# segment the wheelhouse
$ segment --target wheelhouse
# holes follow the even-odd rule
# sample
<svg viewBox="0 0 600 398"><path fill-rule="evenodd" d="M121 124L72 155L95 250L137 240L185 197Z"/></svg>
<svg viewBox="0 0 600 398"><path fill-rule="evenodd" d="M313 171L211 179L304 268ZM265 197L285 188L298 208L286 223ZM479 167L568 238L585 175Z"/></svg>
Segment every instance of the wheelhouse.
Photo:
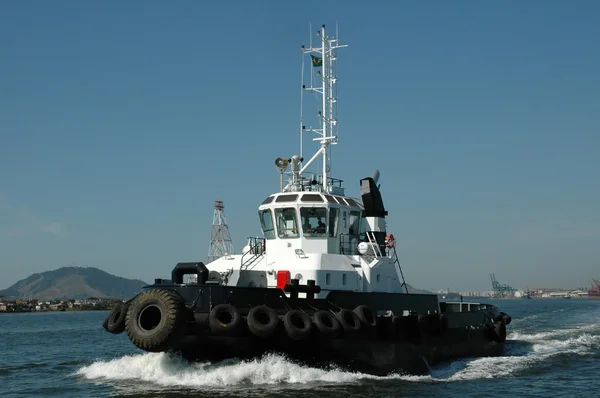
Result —
<svg viewBox="0 0 600 398"><path fill-rule="evenodd" d="M365 232L362 226L362 219L363 205L358 201L348 197L317 192L306 193L302 192L284 192L271 195L265 199L259 207L259 218L263 235L267 241L266 245L270 247L301 249L306 252L317 252L335 254L356 254L357 247L361 233Z"/></svg>

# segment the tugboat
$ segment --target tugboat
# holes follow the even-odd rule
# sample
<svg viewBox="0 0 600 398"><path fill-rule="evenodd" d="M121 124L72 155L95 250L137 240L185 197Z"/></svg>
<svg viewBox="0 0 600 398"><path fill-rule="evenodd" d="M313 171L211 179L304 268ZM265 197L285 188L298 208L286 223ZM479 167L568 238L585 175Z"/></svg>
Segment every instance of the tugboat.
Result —
<svg viewBox="0 0 600 398"><path fill-rule="evenodd" d="M170 279L159 279L126 302L117 304L103 323L105 330L115 334L125 331L135 347L150 352L179 352L185 359L216 361L232 358L257 358L269 352L282 353L289 358L311 364L332 364L367 373L383 375L395 372L426 374L432 364L457 358L502 355L510 317L491 304L471 302L439 302L437 294L414 294L409 292L396 251L394 237L386 229L387 212L382 199L377 168L372 175L359 180L360 198L347 196L341 180L330 177L330 149L338 142L336 65L341 45L337 37L327 36L324 24L317 33L318 45L301 46L307 68L303 67L302 90L318 97L317 127L306 126L302 118L300 132L300 155L276 158L275 165L280 175L278 192L268 195L257 209L263 236L249 238L241 254L227 254L206 265L201 262L179 262L172 270ZM312 134L319 148L306 160L302 153L303 136ZM320 174L309 173L308 168L321 158Z"/></svg>

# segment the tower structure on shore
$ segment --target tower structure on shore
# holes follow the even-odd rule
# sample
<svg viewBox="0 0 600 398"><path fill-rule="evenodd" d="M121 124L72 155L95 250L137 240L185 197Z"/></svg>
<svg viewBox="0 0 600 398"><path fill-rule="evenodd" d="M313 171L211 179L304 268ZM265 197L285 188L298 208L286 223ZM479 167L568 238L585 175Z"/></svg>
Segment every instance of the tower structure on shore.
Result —
<svg viewBox="0 0 600 398"><path fill-rule="evenodd" d="M223 256L233 254L234 250L229 228L224 213L224 206L223 201L217 200L216 199L214 207L214 212L211 236L208 253L208 263L209 263Z"/></svg>

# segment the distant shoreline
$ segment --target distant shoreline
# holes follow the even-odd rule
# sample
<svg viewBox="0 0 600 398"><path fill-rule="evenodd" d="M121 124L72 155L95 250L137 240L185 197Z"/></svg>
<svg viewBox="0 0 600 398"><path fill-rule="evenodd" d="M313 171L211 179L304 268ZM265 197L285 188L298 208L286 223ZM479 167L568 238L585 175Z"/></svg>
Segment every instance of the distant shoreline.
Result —
<svg viewBox="0 0 600 398"><path fill-rule="evenodd" d="M65 300L56 300L48 301L15 299L0 301L0 314L5 313L22 313L55 312L80 311L102 311L111 310L116 304L123 301L120 299L103 299L89 298L91 299L77 300L73 299Z"/></svg>
<svg viewBox="0 0 600 398"><path fill-rule="evenodd" d="M110 308L87 309L75 309L43 310L30 310L8 311L0 311L0 316L3 314L11 314L34 313L47 313L70 312L92 312L111 311L112 307Z"/></svg>

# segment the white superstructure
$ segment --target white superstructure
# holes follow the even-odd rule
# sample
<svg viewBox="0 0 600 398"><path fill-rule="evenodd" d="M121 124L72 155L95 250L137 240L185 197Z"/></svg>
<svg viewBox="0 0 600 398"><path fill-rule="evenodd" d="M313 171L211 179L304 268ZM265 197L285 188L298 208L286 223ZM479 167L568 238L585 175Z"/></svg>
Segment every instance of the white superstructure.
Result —
<svg viewBox="0 0 600 398"><path fill-rule="evenodd" d="M341 180L328 177L331 172L330 146L338 142L337 98L336 94L338 49L343 48L336 37L326 36L324 25L317 33L321 45L308 47L302 46L303 58L309 62L310 80L305 84L303 65L302 101L317 98L316 127L305 125L306 116L302 113L300 155L275 159L275 164L280 173L280 192L271 194L260 205L257 211L264 237L250 238L242 254L222 257L210 263L210 278L231 286L266 287L283 287L293 279L298 279L302 285L312 278L323 291L316 297L324 297L331 290L344 290L366 292L407 292L394 247L387 242L385 218L386 214L378 187L379 172L360 180L361 199L346 197ZM310 134L319 148L306 163L301 152L306 149L303 143L306 134ZM308 168L321 158L320 174L309 173Z"/></svg>

